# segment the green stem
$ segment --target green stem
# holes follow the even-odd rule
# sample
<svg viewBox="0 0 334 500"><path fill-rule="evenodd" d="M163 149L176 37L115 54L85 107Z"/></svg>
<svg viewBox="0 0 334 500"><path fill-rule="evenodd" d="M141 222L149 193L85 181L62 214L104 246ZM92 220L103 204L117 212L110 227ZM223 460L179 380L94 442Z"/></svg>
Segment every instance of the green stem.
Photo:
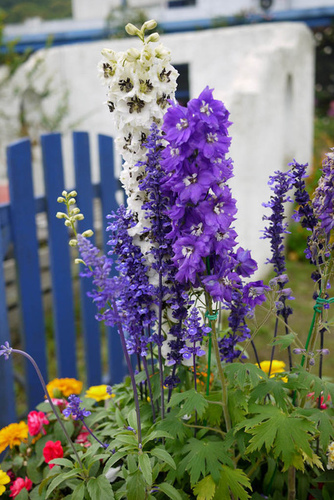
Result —
<svg viewBox="0 0 334 500"><path fill-rule="evenodd" d="M291 466L290 466L288 470L288 500L295 500L296 498L296 471L295 467Z"/></svg>

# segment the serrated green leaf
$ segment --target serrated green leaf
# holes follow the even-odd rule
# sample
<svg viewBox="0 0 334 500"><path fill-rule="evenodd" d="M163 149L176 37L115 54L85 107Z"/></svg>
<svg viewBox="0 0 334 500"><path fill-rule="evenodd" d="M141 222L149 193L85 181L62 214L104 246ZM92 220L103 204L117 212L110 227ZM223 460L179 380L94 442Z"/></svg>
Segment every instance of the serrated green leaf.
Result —
<svg viewBox="0 0 334 500"><path fill-rule="evenodd" d="M244 389L245 385L249 385L250 387L254 387L262 380L267 378L267 376L257 365L249 363L230 363L225 366L224 369L225 374L233 385L237 385L240 389Z"/></svg>
<svg viewBox="0 0 334 500"><path fill-rule="evenodd" d="M321 410L317 408L313 408L311 409L298 409L297 412L302 415L306 417L313 422L314 422L319 431L319 441L324 451L326 451L330 440L334 438L334 409Z"/></svg>
<svg viewBox="0 0 334 500"><path fill-rule="evenodd" d="M185 469L189 471L191 485L195 485L199 480L200 476L206 477L205 476L210 473L214 481L218 483L220 477L221 467L221 463L234 465L233 464L221 440L211 439L207 438L199 440L191 437L183 449L186 455L182 461L185 465Z"/></svg>
<svg viewBox="0 0 334 500"><path fill-rule="evenodd" d="M86 490L86 486L84 482L81 482L81 483L77 485L75 489L73 490L72 495L73 499L78 500L83 500L85 495Z"/></svg>
<svg viewBox="0 0 334 500"><path fill-rule="evenodd" d="M287 409L287 405L289 402L289 394L285 388L282 380L275 378L271 378L266 380L261 381L252 391L250 396L249 403L251 404L257 401L263 401L268 394L274 398L277 405L284 410Z"/></svg>
<svg viewBox="0 0 334 500"><path fill-rule="evenodd" d="M229 412L233 426L242 421L245 417L248 408L246 396L244 392L240 389L238 389L229 392L228 397L228 406ZM214 405L209 405L212 406Z"/></svg>
<svg viewBox="0 0 334 500"><path fill-rule="evenodd" d="M152 470L151 463L149 457L147 453L142 453L144 454L139 454L138 458L139 466L147 484L150 486L152 485Z"/></svg>
<svg viewBox="0 0 334 500"><path fill-rule="evenodd" d="M87 483L87 489L92 499L97 500L114 499L114 494L111 485L107 479L104 475L100 475L99 477L95 478L90 478Z"/></svg>
<svg viewBox="0 0 334 500"><path fill-rule="evenodd" d="M295 340L297 336L295 333L291 332L289 334L281 335L277 335L269 344L269 345L274 346L280 346L280 350L283 350L289 347Z"/></svg>
<svg viewBox="0 0 334 500"><path fill-rule="evenodd" d="M172 436L173 439L177 439L179 442L183 443L187 437L191 435L190 429L185 426L183 421L178 417L177 418L178 408L170 411L167 415L165 419L160 422L159 423L157 428L162 431L167 433Z"/></svg>
<svg viewBox="0 0 334 500"><path fill-rule="evenodd" d="M216 485L211 476L212 475L209 475L205 477L198 483L197 483L193 489L194 494L197 495L197 500L212 500L215 494L216 486Z"/></svg>
<svg viewBox="0 0 334 500"><path fill-rule="evenodd" d="M251 453L257 450L265 449L268 454L271 449L275 458L280 458L284 465L282 470L287 470L290 465L302 470L304 469L304 465L302 452L312 458L312 450L309 443L317 431L313 423L300 415L296 412L290 415L285 413L277 407L270 407L270 405L265 405L260 407L261 414L249 420L247 425L240 424L236 427L245 427L246 432L252 435L249 446L246 451Z"/></svg>
<svg viewBox="0 0 334 500"><path fill-rule="evenodd" d="M127 500L145 500L146 494L145 490L146 488L146 484L143 476L138 469L132 474L128 475L126 479L126 496Z"/></svg>
<svg viewBox="0 0 334 500"><path fill-rule="evenodd" d="M248 489L252 491L251 483L248 478L244 472L240 469L236 469L223 465L221 471L220 479L215 493L214 500L231 500L231 493L235 499L242 500L246 500L250 498L250 494L245 490Z"/></svg>
<svg viewBox="0 0 334 500"><path fill-rule="evenodd" d="M174 469L176 469L176 465L175 462L172 457L165 449L161 448L155 448L149 451L150 454L156 457L160 460L167 463Z"/></svg>
<svg viewBox="0 0 334 500"><path fill-rule="evenodd" d="M183 404L178 413L178 416L191 415L195 411L197 411L198 418L202 417L208 405L208 403L204 396L196 391L195 389L191 389L181 393L174 393L172 396L170 401L167 406L171 408L177 406L182 403Z"/></svg>
<svg viewBox="0 0 334 500"><path fill-rule="evenodd" d="M169 499L174 500L182 500L182 498L179 492L171 485L168 483L164 482L159 484L159 490L167 495Z"/></svg>

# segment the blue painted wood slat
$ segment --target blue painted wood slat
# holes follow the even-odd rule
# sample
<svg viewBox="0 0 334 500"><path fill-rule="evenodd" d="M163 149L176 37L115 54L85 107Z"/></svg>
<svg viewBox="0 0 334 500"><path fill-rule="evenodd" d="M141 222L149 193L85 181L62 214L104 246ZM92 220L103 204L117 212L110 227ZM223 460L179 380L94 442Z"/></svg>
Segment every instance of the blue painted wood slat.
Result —
<svg viewBox="0 0 334 500"><path fill-rule="evenodd" d="M64 189L64 179L61 140L59 133L41 135L41 141L45 189L47 204L47 214L49 237L50 268L52 280L52 289L54 333L55 333L58 376L63 377L77 377L76 360L76 351L74 302L73 297L71 268L70 251L67 237L63 235L67 230L62 221L56 218L56 213L64 208L56 201Z"/></svg>
<svg viewBox="0 0 334 500"><path fill-rule="evenodd" d="M91 279L85 278L80 278L81 306L82 325L85 347L85 354L87 381L88 386L101 384L102 378L101 344L100 335L100 326L95 317L96 312L96 307L91 298L87 296L87 292L92 291L92 286ZM78 205L85 218L78 223L78 231L81 232L88 229L94 229L94 221L93 204L94 194L91 179L89 136L86 132L73 132L73 150L75 173L75 178L76 190L78 194L77 199ZM94 236L89 240L95 245Z"/></svg>
<svg viewBox="0 0 334 500"><path fill-rule="evenodd" d="M12 362L12 358L11 355L7 361L4 356L0 358L0 373L1 387L0 410L0 429L16 420L16 411L14 385L14 378ZM0 229L0 346L4 344L7 340L11 346L10 334L7 314L5 281L3 265L3 260L4 254L2 238L2 232Z"/></svg>
<svg viewBox="0 0 334 500"><path fill-rule="evenodd" d="M115 195L117 188L117 184L114 171L114 155L113 138L105 135L99 135L98 140L100 171L102 217L103 223L103 243L104 251L106 255L110 248L107 244L108 238L108 234L105 229L107 226L107 221L106 216L112 212L117 210L118 206ZM108 342L108 350L109 368L111 383L118 383L122 381L127 372L117 329L117 327L107 328Z"/></svg>
<svg viewBox="0 0 334 500"><path fill-rule="evenodd" d="M21 309L22 313L23 347L36 361L45 379L47 372L44 317L42 300L40 270L38 252L38 245L35 218L35 206L32 176L31 149L29 139L24 139L10 145L7 149L7 158L10 198L10 212L12 228L12 233L16 259ZM27 393L29 409L33 409L43 398L43 391L37 376L32 366L28 362L27 367Z"/></svg>

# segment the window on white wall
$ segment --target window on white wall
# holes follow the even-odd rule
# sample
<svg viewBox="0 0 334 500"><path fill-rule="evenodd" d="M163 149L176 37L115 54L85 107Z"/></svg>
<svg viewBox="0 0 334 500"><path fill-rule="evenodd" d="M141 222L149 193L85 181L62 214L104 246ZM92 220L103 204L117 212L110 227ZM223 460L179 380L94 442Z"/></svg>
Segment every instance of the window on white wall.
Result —
<svg viewBox="0 0 334 500"><path fill-rule="evenodd" d="M189 64L180 64L178 65L174 65L177 71L179 72L179 76L177 80L177 84L176 99L181 105L185 106L190 99L189 80Z"/></svg>
<svg viewBox="0 0 334 500"><path fill-rule="evenodd" d="M168 3L168 8L186 7L191 6L195 6L196 4L196 0L169 0Z"/></svg>

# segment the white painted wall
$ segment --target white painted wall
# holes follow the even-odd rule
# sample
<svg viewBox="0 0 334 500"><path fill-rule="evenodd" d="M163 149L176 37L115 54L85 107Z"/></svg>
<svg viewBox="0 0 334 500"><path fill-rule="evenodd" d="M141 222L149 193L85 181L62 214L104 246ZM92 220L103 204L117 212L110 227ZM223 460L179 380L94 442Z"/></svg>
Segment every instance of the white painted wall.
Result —
<svg viewBox="0 0 334 500"><path fill-rule="evenodd" d="M240 237L240 243L250 250L261 265L268 255L268 247L259 237L264 225L262 221L263 210L261 204L269 199L270 193L267 187L267 178L294 158L300 162L310 162L312 155L314 67L313 38L305 25L297 23L278 23L165 35L161 39L171 51L173 64L189 63L191 97L196 97L207 84L213 89L215 97L224 101L231 114L232 125L231 130L232 140L231 155L234 160L235 176L232 183L239 210L236 226ZM67 122L74 122L85 115L78 128L90 131L94 140L97 133L114 134L113 119L105 104L105 90L97 76L97 66L102 48L107 47L117 51L129 49L129 39L123 40L110 40L48 49L46 60L47 72L53 76L53 83L58 89L68 85L70 92L70 115ZM71 188L71 149L66 148L68 183ZM23 78L24 67L16 77ZM56 105L50 101L50 107Z"/></svg>
<svg viewBox="0 0 334 500"><path fill-rule="evenodd" d="M247 12L258 13L264 12L260 6L260 0L197 0L195 6L172 8L168 8L168 0L127 0L127 4L129 8L139 8L145 10L149 16L154 18L158 21L173 21L195 19L212 18L216 16L233 16L233 15ZM123 0L80 0L72 0L72 8L73 18L77 20L92 19L101 19L106 17L112 8L116 8L122 5ZM333 7L333 0L274 0L269 12L274 12L293 9L303 9L317 7Z"/></svg>

